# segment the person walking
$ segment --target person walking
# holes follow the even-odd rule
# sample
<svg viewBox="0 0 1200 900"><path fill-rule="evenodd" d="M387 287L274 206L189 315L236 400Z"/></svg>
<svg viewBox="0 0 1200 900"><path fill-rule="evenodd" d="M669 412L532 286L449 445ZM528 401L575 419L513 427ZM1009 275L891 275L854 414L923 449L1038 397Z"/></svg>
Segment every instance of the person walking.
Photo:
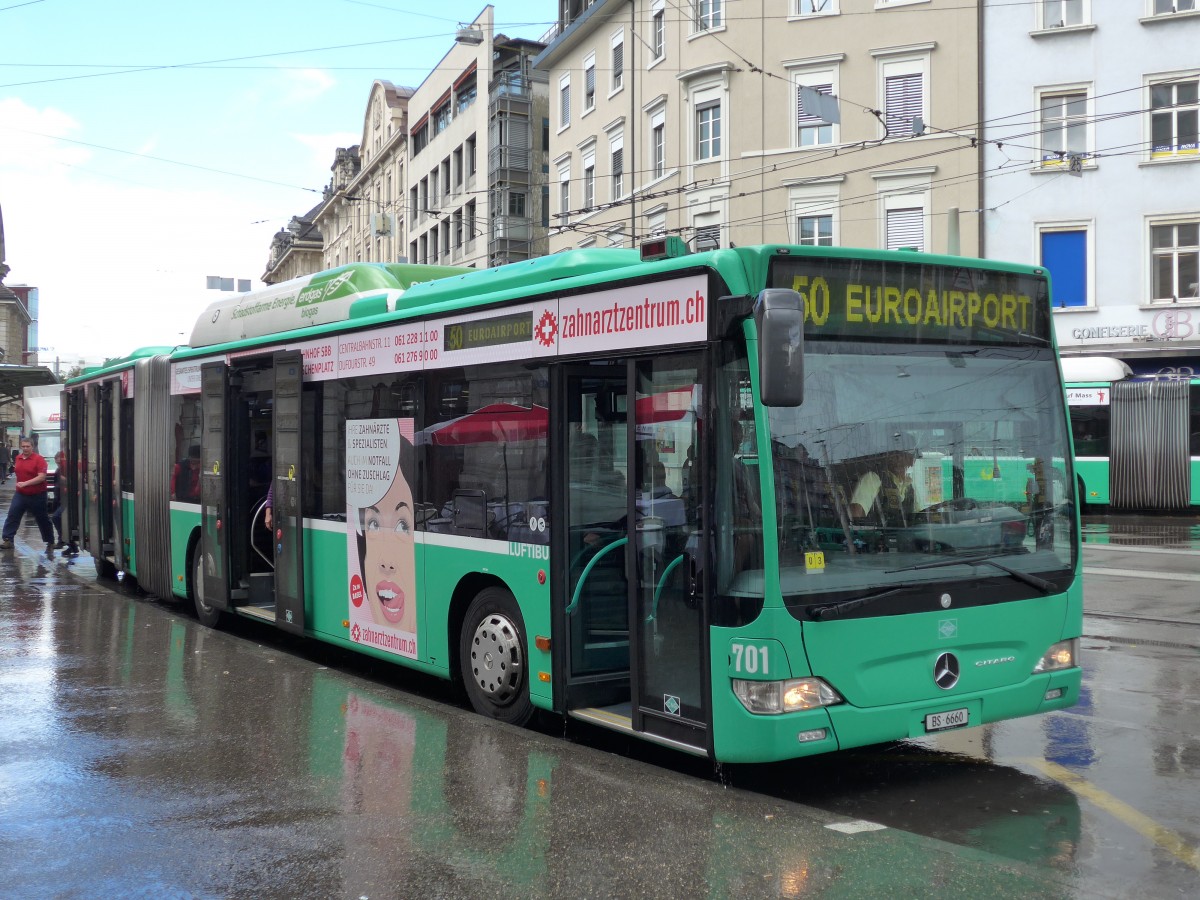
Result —
<svg viewBox="0 0 1200 900"><path fill-rule="evenodd" d="M46 554L53 557L54 531L47 509L47 476L48 468L45 459L34 451L32 441L26 437L20 440L20 453L14 462L15 490L3 528L0 550L13 549L13 538L26 512L31 513L37 522L42 537L46 544Z"/></svg>

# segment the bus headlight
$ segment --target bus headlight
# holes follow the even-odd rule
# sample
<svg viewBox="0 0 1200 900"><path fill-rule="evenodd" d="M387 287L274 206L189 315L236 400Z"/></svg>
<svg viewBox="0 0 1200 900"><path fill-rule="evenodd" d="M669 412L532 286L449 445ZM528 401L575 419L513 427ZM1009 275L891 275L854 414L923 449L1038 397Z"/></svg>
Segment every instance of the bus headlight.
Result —
<svg viewBox="0 0 1200 900"><path fill-rule="evenodd" d="M1079 650L1079 638L1073 638L1056 643L1050 647L1035 666L1033 670L1033 674L1059 670L1078 666Z"/></svg>
<svg viewBox="0 0 1200 900"><path fill-rule="evenodd" d="M733 691L745 708L753 714L771 715L812 709L844 702L842 697L822 679L812 677L783 681L754 681L732 678Z"/></svg>

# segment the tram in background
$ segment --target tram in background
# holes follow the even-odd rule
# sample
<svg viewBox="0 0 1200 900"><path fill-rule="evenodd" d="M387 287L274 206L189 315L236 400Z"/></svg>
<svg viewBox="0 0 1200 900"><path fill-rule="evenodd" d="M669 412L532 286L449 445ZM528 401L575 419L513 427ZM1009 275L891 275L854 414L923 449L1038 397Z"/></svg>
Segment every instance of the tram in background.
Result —
<svg viewBox="0 0 1200 900"><path fill-rule="evenodd" d="M1114 357L1064 357L1062 363L1072 429L1079 495L1084 504L1126 511L1186 512L1200 507L1200 379L1188 372L1168 376L1136 376L1128 364Z"/></svg>
<svg viewBox="0 0 1200 900"><path fill-rule="evenodd" d="M768 245L692 254L673 236L634 250L578 250L483 271L358 264L215 304L198 319L188 347L144 349L68 384L69 522L106 571L125 571L154 595L190 599L207 626L237 614L460 682L477 712L518 724L541 708L719 761L774 761L1068 707L1078 699L1082 595L1074 469L1044 269L907 252Z"/></svg>

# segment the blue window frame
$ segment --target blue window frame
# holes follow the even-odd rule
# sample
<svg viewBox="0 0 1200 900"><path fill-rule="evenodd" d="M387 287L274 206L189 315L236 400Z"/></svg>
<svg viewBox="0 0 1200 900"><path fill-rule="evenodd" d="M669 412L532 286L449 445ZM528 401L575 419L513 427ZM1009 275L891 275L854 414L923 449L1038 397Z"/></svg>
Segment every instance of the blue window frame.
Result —
<svg viewBox="0 0 1200 900"><path fill-rule="evenodd" d="M1046 231L1041 233L1041 263L1050 273L1055 308L1087 307L1088 303L1087 264L1087 230L1062 230L1058 231Z"/></svg>

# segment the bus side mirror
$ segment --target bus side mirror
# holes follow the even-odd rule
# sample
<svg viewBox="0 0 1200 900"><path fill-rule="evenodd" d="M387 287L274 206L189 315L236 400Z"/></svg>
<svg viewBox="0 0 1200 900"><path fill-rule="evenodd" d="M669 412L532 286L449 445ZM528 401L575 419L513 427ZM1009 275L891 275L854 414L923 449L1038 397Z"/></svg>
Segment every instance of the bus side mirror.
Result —
<svg viewBox="0 0 1200 900"><path fill-rule="evenodd" d="M753 308L758 334L760 395L763 405L770 407L795 407L803 404L804 386L803 335L804 315L803 300L797 291L781 288L766 288L759 295Z"/></svg>

